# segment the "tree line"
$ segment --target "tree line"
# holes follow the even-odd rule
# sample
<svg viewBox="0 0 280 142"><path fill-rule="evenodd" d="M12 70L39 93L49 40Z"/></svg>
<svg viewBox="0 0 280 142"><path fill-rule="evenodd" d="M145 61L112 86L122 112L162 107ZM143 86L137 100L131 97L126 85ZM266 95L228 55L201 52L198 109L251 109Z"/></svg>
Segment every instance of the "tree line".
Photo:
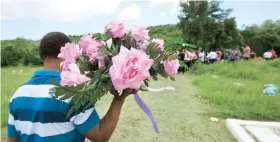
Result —
<svg viewBox="0 0 280 142"><path fill-rule="evenodd" d="M229 16L234 9L224 9L220 8L221 1L184 1L180 3L181 10L178 17L180 21L178 25L182 30L183 34L182 36L187 43L194 44L202 48L207 50L212 49L218 49L233 48L233 49L242 47L243 44L248 44L255 53L260 56L266 51L270 49L274 49L279 55L280 49L280 19L276 21L271 20L267 20L259 25L255 25L257 24L246 26L241 29L237 28L237 24L234 17ZM247 18L250 19L250 17Z"/></svg>
<svg viewBox="0 0 280 142"><path fill-rule="evenodd" d="M234 17L229 16L233 9L224 9L220 8L220 1L189 1L180 3L181 11L178 17L180 21L178 24L173 24L153 26L148 27L151 38L161 38L165 40L165 49L174 51L183 48L180 44L185 43L192 44L205 50L214 49L239 48L244 44L248 44L257 55L260 56L266 51L273 48L279 55L280 51L280 20L275 21L271 20L265 20L262 24L258 25L255 24L246 26L241 29L238 28ZM30 65L42 65L42 61L39 56L39 45L40 41L29 40L24 38L19 38L12 40L1 40L1 66ZM77 43L82 35L70 35L71 42ZM94 36L101 34L95 32Z"/></svg>

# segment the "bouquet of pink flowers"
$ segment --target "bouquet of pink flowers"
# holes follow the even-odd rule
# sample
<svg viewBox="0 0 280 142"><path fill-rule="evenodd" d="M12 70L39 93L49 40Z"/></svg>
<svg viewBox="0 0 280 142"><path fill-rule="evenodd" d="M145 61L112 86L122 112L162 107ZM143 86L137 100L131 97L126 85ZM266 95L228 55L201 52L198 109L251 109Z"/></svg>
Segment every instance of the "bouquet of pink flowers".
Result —
<svg viewBox="0 0 280 142"><path fill-rule="evenodd" d="M61 64L62 71L60 84L53 82L56 87L52 88L50 92L53 96L63 100L70 99L72 106L68 112L67 117L77 110L82 108L84 111L89 107L97 102L103 96L109 92L118 92L113 95L119 95L123 90L128 89L145 90L145 87L148 87L150 78L156 81L159 75L165 78L169 78L174 81L173 75L176 75L179 66L179 62L175 53L171 53L164 50L164 41L161 39L154 39L150 40L148 30L142 27L137 27L133 30L126 30L123 23L119 21L113 21L105 26L105 33L99 36L94 37L90 34L83 35L77 46L73 43L68 43L63 47L61 49L61 53L57 56L64 59L64 60ZM154 119L149 109L137 94L133 94L134 98L139 106L149 117L156 132L158 132L158 129Z"/></svg>

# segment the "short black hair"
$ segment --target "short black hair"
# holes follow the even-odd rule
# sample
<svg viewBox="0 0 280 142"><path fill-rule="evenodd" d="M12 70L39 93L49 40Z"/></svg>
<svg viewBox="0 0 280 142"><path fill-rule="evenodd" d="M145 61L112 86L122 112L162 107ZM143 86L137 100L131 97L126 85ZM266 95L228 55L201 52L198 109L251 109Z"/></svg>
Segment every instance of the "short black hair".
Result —
<svg viewBox="0 0 280 142"><path fill-rule="evenodd" d="M59 32L51 32L47 34L41 39L40 46L40 56L43 60L44 59L47 57L57 58L57 57L60 52L61 47L65 46L65 44L69 42L70 43L71 41L68 36L63 33Z"/></svg>

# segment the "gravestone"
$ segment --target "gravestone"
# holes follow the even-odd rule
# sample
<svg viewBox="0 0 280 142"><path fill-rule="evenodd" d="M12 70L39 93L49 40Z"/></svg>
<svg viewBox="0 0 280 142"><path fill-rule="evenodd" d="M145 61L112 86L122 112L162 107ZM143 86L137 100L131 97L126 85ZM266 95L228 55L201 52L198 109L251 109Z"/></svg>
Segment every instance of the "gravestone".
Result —
<svg viewBox="0 0 280 142"><path fill-rule="evenodd" d="M227 119L226 122L227 127L232 134L238 141L239 142L280 142L280 122L269 122L255 121L251 121L232 119Z"/></svg>

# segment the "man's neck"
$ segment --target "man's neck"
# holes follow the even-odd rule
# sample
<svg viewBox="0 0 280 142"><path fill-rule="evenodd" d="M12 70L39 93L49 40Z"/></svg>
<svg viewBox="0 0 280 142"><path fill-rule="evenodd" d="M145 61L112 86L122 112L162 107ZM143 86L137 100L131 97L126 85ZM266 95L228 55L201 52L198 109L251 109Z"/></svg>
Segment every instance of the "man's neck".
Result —
<svg viewBox="0 0 280 142"><path fill-rule="evenodd" d="M55 70L61 72L61 67L60 66L61 60L57 58L45 58L44 61L44 70Z"/></svg>

